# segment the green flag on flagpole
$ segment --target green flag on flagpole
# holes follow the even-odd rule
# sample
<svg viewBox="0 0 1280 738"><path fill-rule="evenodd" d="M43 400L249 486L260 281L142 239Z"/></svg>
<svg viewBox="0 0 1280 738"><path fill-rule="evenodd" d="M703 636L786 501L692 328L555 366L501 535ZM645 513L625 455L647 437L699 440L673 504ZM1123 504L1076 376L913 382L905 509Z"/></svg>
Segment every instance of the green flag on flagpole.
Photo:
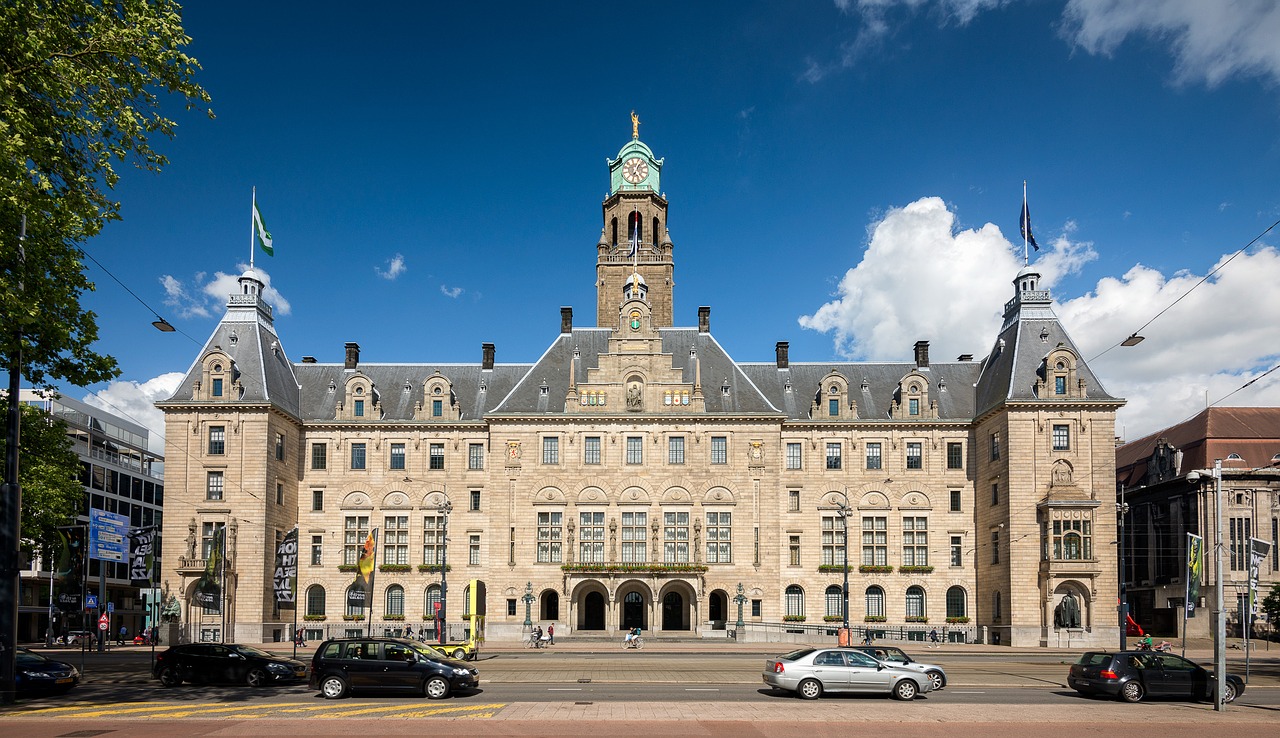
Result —
<svg viewBox="0 0 1280 738"><path fill-rule="evenodd" d="M274 255L272 235L266 228L259 209L256 204L256 196L253 205L254 226L259 246L269 257Z"/></svg>

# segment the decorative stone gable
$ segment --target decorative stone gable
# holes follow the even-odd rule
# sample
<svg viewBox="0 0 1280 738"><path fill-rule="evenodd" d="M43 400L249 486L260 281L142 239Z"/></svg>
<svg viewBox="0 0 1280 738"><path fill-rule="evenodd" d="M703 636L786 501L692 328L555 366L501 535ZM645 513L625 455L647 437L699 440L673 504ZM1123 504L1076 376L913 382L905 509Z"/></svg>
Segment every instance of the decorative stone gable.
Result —
<svg viewBox="0 0 1280 738"><path fill-rule="evenodd" d="M1035 391L1037 397L1047 400L1085 399L1087 395L1087 382L1078 376L1077 370L1080 363L1080 357L1073 351L1061 343L1048 353L1038 369Z"/></svg>
<svg viewBox="0 0 1280 738"><path fill-rule="evenodd" d="M423 382L423 399L415 403L414 420L434 422L447 422L460 420L462 414L460 405L454 392L452 382L437 370Z"/></svg>
<svg viewBox="0 0 1280 738"><path fill-rule="evenodd" d="M243 387L239 379L240 373L234 362L227 353L215 347L214 351L209 352L201 361L201 375L192 388L193 398L199 401L216 402L235 402L243 396Z"/></svg>
<svg viewBox="0 0 1280 738"><path fill-rule="evenodd" d="M926 375L918 371L914 371L901 378L895 391L890 413L892 418L900 420L928 420L937 418L937 401L930 398L930 381Z"/></svg>
<svg viewBox="0 0 1280 738"><path fill-rule="evenodd" d="M335 413L337 419L356 422L367 421L376 421L382 419L382 410L378 391L370 378L358 371L348 377L345 383L343 396L339 401Z"/></svg>
<svg viewBox="0 0 1280 738"><path fill-rule="evenodd" d="M813 403L810 409L810 418L817 420L857 420L857 406L849 391L848 381L840 372L832 371L823 377L815 394Z"/></svg>

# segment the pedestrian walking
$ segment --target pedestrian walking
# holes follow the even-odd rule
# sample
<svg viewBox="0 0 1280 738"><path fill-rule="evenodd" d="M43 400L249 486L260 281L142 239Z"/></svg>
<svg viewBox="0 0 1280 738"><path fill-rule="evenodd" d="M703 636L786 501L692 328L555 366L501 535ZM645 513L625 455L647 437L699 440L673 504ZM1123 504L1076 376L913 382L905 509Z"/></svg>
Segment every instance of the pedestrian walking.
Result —
<svg viewBox="0 0 1280 738"><path fill-rule="evenodd" d="M548 637L550 645L554 645L554 624L552 623L548 625L547 632Z"/></svg>
<svg viewBox="0 0 1280 738"><path fill-rule="evenodd" d="M932 648L940 648L940 642L938 633L936 628L932 628L929 635L931 649Z"/></svg>
<svg viewBox="0 0 1280 738"><path fill-rule="evenodd" d="M120 628L118 635L118 639L117 646L123 646L125 642L127 635L128 630L127 627L122 625Z"/></svg>

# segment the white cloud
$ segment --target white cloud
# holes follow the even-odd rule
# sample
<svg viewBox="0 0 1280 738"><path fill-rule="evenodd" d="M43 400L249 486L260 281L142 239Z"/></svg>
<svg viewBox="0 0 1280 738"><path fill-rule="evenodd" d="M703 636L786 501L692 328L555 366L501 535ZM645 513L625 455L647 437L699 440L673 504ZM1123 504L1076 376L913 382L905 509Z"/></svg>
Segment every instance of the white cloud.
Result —
<svg viewBox="0 0 1280 738"><path fill-rule="evenodd" d="M448 287L442 284L440 287L441 293L450 298L456 298L464 292L464 288L458 287Z"/></svg>
<svg viewBox="0 0 1280 738"><path fill-rule="evenodd" d="M210 279L205 271L196 273L190 281L190 287L183 281L171 275L161 275L160 281L165 290L165 305L175 308L179 318L208 317L220 315L227 303L229 295L240 293L239 277L249 268L244 264L238 264L239 273L229 274L218 271ZM274 312L280 315L288 315L291 311L291 305L281 293L272 287L270 275L256 264L253 269L264 284L263 297L273 308Z"/></svg>
<svg viewBox="0 0 1280 738"><path fill-rule="evenodd" d="M177 388L184 375L180 372L170 372L140 383L132 381L113 381L103 390L86 396L83 400L86 404L101 408L144 427L149 431L148 442L149 450L158 453L164 453L164 424L163 413L153 404L157 401L169 399Z"/></svg>
<svg viewBox="0 0 1280 738"><path fill-rule="evenodd" d="M1055 305L1056 313L1108 393L1128 400L1118 416L1117 433L1132 439L1184 420L1205 407L1205 393L1215 403L1280 362L1280 323L1269 318L1280 313L1280 292L1271 288L1280 280L1280 251L1267 247L1235 257L1212 279L1188 293L1204 276L1183 272L1170 277L1138 264L1121 277L1103 277L1092 292ZM870 237L859 263L842 276L835 299L799 320L801 326L833 334L838 354L858 360L906 360L916 340L930 340L933 355L944 361L963 353L985 356L998 330L1002 305L1013 295L1012 278L1021 267L1021 245L1008 242L994 224L956 232L954 215L939 198L925 198L890 211L870 227ZM1042 287L1049 288L1097 257L1090 243L1073 240L1075 225L1067 222L1059 236L1046 240L1035 265L1042 275ZM1280 371L1227 398L1224 405L1280 405L1280 376ZM1188 295L1141 331L1147 340L1134 347L1109 349L1184 295Z"/></svg>
<svg viewBox="0 0 1280 738"><path fill-rule="evenodd" d="M175 309L179 318L203 317L210 317L210 311L202 296L191 294L182 281L170 275L161 275L160 281L165 291L164 304Z"/></svg>
<svg viewBox="0 0 1280 738"><path fill-rule="evenodd" d="M401 254L397 253L395 256L387 260L387 268L384 270L375 266L374 271L380 277L387 280L394 280L407 270L404 258Z"/></svg>

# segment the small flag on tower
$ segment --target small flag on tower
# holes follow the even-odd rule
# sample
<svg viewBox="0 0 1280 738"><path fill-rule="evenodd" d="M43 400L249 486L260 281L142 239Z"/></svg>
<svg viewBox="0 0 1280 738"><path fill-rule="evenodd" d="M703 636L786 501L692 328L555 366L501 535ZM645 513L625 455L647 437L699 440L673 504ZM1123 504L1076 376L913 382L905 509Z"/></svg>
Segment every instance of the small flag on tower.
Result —
<svg viewBox="0 0 1280 738"><path fill-rule="evenodd" d="M256 192L255 190L253 204L253 223L258 243L261 248L267 255L274 256L272 235L266 228L259 209L256 203Z"/></svg>
<svg viewBox="0 0 1280 738"><path fill-rule="evenodd" d="M1036 251L1040 251L1038 245L1033 235L1030 222L1029 210L1024 189L1024 201L1020 217L1020 228L1025 242L1030 244Z"/></svg>

